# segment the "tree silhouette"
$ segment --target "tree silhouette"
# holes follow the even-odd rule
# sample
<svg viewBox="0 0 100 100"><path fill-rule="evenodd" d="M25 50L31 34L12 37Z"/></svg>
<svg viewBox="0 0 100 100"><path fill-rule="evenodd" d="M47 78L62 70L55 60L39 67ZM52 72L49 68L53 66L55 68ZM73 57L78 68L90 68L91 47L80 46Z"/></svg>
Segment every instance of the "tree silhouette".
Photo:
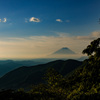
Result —
<svg viewBox="0 0 100 100"><path fill-rule="evenodd" d="M89 56L91 56L100 57L100 38L97 39L93 41L92 41L90 45L88 45L86 49L84 49L82 53L85 54L85 53Z"/></svg>
<svg viewBox="0 0 100 100"><path fill-rule="evenodd" d="M88 45L86 49L84 49L82 53L85 54L86 54L90 57L89 58L87 61L89 62L89 64L96 66L100 65L100 38L99 38L95 40L90 43L90 45Z"/></svg>

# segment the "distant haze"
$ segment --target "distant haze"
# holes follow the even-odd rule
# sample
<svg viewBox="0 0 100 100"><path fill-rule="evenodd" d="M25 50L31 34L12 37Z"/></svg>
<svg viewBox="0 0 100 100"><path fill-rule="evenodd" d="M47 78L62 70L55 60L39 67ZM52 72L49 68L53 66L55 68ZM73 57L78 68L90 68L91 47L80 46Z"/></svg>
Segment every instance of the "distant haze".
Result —
<svg viewBox="0 0 100 100"><path fill-rule="evenodd" d="M27 59L40 58L44 58L48 55L49 55L62 48L63 47L67 47L69 48L77 54L77 56L80 55L82 55L82 50L86 48L87 46L88 45L89 45L91 41L97 38L98 38L99 32L97 35L97 32L94 32L88 36L64 36L64 37L60 35L58 36L34 36L30 37L16 38L14 37L10 38L6 37L8 38L0 38L0 57L1 59L5 58L12 59Z"/></svg>

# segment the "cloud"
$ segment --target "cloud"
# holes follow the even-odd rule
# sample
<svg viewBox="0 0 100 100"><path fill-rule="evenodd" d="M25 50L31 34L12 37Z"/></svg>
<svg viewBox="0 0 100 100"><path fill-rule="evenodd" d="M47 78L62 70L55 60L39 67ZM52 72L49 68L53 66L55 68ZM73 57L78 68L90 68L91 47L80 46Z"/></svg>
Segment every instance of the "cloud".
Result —
<svg viewBox="0 0 100 100"><path fill-rule="evenodd" d="M62 19L56 19L57 22L63 22ZM65 20L67 21L63 21L69 23L71 21L69 20Z"/></svg>
<svg viewBox="0 0 100 100"><path fill-rule="evenodd" d="M100 32L96 31L92 32L90 35L86 36L78 36L75 38L82 40L92 40L96 39L100 37Z"/></svg>
<svg viewBox="0 0 100 100"><path fill-rule="evenodd" d="M0 19L0 22L5 22L3 23L7 22L7 18L3 18L3 19L4 20Z"/></svg>
<svg viewBox="0 0 100 100"><path fill-rule="evenodd" d="M70 37L70 34L69 33L59 32L53 32L55 33L60 37Z"/></svg>
<svg viewBox="0 0 100 100"><path fill-rule="evenodd" d="M56 19L57 22L64 22L60 19Z"/></svg>
<svg viewBox="0 0 100 100"><path fill-rule="evenodd" d="M100 37L100 32L94 31L96 32L92 32L92 37L96 38L99 37Z"/></svg>
<svg viewBox="0 0 100 100"><path fill-rule="evenodd" d="M40 22L40 19L33 17L32 17L28 20L31 22Z"/></svg>
<svg viewBox="0 0 100 100"><path fill-rule="evenodd" d="M4 18L4 22L3 20L4 23L7 22L7 18Z"/></svg>

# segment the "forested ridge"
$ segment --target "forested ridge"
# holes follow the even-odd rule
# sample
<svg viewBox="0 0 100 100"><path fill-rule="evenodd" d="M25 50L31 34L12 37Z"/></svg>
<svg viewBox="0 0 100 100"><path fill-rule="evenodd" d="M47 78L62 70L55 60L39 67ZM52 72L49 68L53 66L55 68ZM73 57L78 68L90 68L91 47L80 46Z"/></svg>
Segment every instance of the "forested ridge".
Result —
<svg viewBox="0 0 100 100"><path fill-rule="evenodd" d="M43 78L45 81L45 83L43 83L36 85L32 85L28 91L26 91L22 88L21 88L17 90L1 90L0 95L1 100L100 100L100 38L97 39L91 42L91 44L87 46L87 48L83 50L83 53L88 55L88 59L86 59L83 63L83 65L77 68L74 72L69 75L64 76L62 75L54 69L53 68L49 68Z"/></svg>

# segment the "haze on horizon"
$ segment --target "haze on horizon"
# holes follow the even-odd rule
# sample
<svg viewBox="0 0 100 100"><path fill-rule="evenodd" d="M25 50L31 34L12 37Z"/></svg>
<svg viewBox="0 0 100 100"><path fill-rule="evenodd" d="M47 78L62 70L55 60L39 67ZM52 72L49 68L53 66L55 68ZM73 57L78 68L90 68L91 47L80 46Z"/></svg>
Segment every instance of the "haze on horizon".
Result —
<svg viewBox="0 0 100 100"><path fill-rule="evenodd" d="M5 59L3 58L10 59L25 59L40 58L44 58L48 55L49 55L58 50L64 47L67 47L77 53L77 55L81 55L82 50L88 45L91 41L100 37L100 25L98 21L99 21L100 15L100 0L85 0L87 1L81 0L5 0L1 0L0 5L0 59Z"/></svg>

